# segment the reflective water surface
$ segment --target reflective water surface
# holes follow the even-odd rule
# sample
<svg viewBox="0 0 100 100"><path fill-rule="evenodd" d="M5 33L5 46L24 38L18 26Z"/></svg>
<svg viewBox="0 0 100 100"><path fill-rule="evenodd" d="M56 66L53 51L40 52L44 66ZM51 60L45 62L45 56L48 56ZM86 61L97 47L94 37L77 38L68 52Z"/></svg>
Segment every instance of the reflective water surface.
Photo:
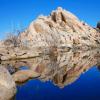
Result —
<svg viewBox="0 0 100 100"><path fill-rule="evenodd" d="M16 81L17 87L17 93L15 99L18 100L100 100L100 50L80 51L71 51L71 50L68 52L60 52L55 55L43 55L40 57L29 59L20 60L16 61L2 62L2 66L3 65L8 68L13 77L15 73L16 75L15 80L18 80ZM29 69L30 70L35 73L33 77L33 74L28 73ZM21 78L22 77L23 78L24 77L23 81ZM17 72L18 74L18 75L16 74Z"/></svg>

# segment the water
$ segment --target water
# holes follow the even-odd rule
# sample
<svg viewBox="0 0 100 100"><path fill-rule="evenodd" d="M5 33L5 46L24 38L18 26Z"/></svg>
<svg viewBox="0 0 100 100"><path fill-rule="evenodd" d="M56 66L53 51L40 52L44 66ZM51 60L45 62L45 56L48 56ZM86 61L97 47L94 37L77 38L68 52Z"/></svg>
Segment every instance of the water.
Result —
<svg viewBox="0 0 100 100"><path fill-rule="evenodd" d="M25 84L21 86L16 87L18 88L18 92L16 96L16 100L34 100L32 99L37 100L100 100L100 74L99 70L95 67L93 67L85 73L81 75L79 79L76 80L76 81L69 85L64 87L65 88L60 88L52 84L52 82L48 81L47 82L43 82L37 79L33 80L31 80Z"/></svg>
<svg viewBox="0 0 100 100"><path fill-rule="evenodd" d="M18 70L26 70L30 69L26 66L22 66L18 68L20 69Z"/></svg>
<svg viewBox="0 0 100 100"><path fill-rule="evenodd" d="M21 71L20 76L22 78L28 75L29 78L24 80L25 81L23 84L19 84L20 82L20 80L18 80L19 82L17 85L17 92L15 98L15 100L100 100L100 50L92 50L90 51L74 51L76 52L71 51L62 53L60 53L57 55L52 57L48 55L32 59L26 59L18 61L12 62L12 61L7 63L6 61L6 64L2 63L4 65L13 65L16 70L14 71ZM30 79L30 74L27 72L31 70L33 74ZM36 77L33 77L37 75L38 74L40 74ZM23 70L23 74L22 72Z"/></svg>

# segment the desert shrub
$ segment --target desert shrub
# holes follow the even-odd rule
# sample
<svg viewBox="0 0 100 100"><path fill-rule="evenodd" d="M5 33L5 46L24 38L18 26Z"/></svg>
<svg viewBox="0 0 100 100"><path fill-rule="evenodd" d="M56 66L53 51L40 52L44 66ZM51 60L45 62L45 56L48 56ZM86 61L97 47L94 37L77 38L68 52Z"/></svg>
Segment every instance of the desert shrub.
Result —
<svg viewBox="0 0 100 100"><path fill-rule="evenodd" d="M8 46L12 46L16 47L19 46L20 42L17 35L15 35L12 33L8 33L6 39L4 41L4 45Z"/></svg>

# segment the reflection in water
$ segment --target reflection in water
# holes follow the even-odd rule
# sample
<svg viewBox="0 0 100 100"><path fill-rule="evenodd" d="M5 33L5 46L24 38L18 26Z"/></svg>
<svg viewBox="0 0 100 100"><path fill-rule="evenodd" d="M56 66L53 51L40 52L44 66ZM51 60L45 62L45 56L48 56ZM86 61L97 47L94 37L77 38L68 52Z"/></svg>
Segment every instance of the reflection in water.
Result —
<svg viewBox="0 0 100 100"><path fill-rule="evenodd" d="M27 80L30 78L34 78L34 75L38 79L45 82L50 80L55 85L61 88L62 88L68 85L69 84L73 83L76 79L78 79L81 74L85 72L90 68L95 65L99 66L98 67L99 70L100 68L100 52L99 50L83 51L72 51L70 50L69 52L65 52L61 53L61 52L56 55L52 56L46 55L44 56L31 59L27 59L15 61L3 62L1 64L9 69L10 73L15 77L12 77L17 79L16 83L17 82L23 82ZM22 80L23 77L23 81Z"/></svg>

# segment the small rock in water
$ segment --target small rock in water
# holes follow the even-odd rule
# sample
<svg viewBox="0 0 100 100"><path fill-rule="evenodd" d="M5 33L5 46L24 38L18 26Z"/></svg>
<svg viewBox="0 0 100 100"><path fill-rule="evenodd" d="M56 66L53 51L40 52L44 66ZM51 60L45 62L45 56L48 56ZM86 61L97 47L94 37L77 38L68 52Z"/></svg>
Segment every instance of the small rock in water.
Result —
<svg viewBox="0 0 100 100"><path fill-rule="evenodd" d="M23 83L28 80L32 78L35 78L40 76L40 74L35 72L31 70L21 70L19 71L18 71L12 75L15 82L18 83Z"/></svg>

